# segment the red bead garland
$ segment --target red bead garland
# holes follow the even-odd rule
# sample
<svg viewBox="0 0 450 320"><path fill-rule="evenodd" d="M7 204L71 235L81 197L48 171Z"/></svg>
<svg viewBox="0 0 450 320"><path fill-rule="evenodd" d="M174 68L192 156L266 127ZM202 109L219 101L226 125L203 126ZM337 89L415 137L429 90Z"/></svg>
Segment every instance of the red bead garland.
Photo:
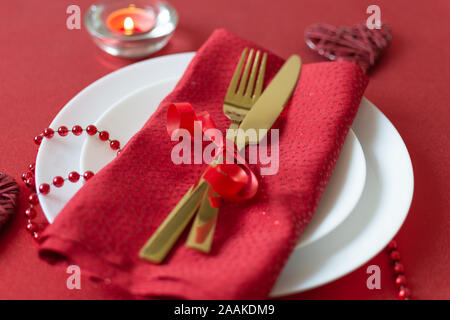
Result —
<svg viewBox="0 0 450 320"><path fill-rule="evenodd" d="M36 193L31 193L33 194L30 194L28 198L28 202L32 205L36 205L40 202L39 201L38 197Z"/></svg>
<svg viewBox="0 0 450 320"><path fill-rule="evenodd" d="M39 186L39 192L42 194L48 194L50 190L50 185L46 183L44 183Z"/></svg>
<svg viewBox="0 0 450 320"><path fill-rule="evenodd" d="M110 143L110 145L111 149L116 150L118 150L120 147L120 142L116 140L112 140Z"/></svg>
<svg viewBox="0 0 450 320"><path fill-rule="evenodd" d="M90 179L94 176L94 173L91 171L86 171L83 175L83 176L86 181Z"/></svg>
<svg viewBox="0 0 450 320"><path fill-rule="evenodd" d="M408 300L410 297L410 290L408 288L404 287L399 290L398 296L400 300Z"/></svg>
<svg viewBox="0 0 450 320"><path fill-rule="evenodd" d="M26 172L22 174L22 179L25 183L29 178L33 178L33 176L32 172Z"/></svg>
<svg viewBox="0 0 450 320"><path fill-rule="evenodd" d="M83 131L82 127L78 125L75 125L72 129L72 133L77 136L81 135Z"/></svg>
<svg viewBox="0 0 450 320"><path fill-rule="evenodd" d="M58 129L58 134L61 136L67 136L69 131L68 132L68 128L65 126L60 126Z"/></svg>
<svg viewBox="0 0 450 320"><path fill-rule="evenodd" d="M405 270L404 265L400 261L400 254L397 247L397 243L394 239L387 245L387 251L391 260L393 264L393 269L395 276L395 284L398 289L398 298L401 300L406 300L410 299L411 295L410 289L407 286L407 280L404 274Z"/></svg>
<svg viewBox="0 0 450 320"><path fill-rule="evenodd" d="M25 184L28 186L26 187L33 188L35 185L34 178L32 177L27 179L26 178Z"/></svg>
<svg viewBox="0 0 450 320"><path fill-rule="evenodd" d="M39 225L32 221L37 217L37 213L34 207L36 205L39 203L38 197L36 193L36 189L35 184L31 185L26 182L33 178L34 182L35 163L28 165L28 171L22 174L22 178L26 183L27 187L31 188L35 193L30 194L28 200L30 205L25 211L25 216L27 220L26 230L30 232L35 240L37 240L40 238L39 229ZM44 192L40 190L40 194L45 192L47 188L45 186L41 188ZM45 185L47 184L42 184Z"/></svg>
<svg viewBox="0 0 450 320"><path fill-rule="evenodd" d="M37 213L35 209L32 206L28 208L25 211L25 217L29 219L34 219L36 217Z"/></svg>
<svg viewBox="0 0 450 320"><path fill-rule="evenodd" d="M64 178L60 176L55 176L57 177L54 177L53 181L53 185L58 188L63 186L64 182Z"/></svg>
<svg viewBox="0 0 450 320"><path fill-rule="evenodd" d="M86 131L88 135L93 135L97 133L97 128L93 125L89 125L88 127L87 125Z"/></svg>
<svg viewBox="0 0 450 320"><path fill-rule="evenodd" d="M101 131L99 134L99 136L100 140L105 141L107 141L109 138L109 133L106 131Z"/></svg>
<svg viewBox="0 0 450 320"><path fill-rule="evenodd" d="M34 233L38 231L39 229L39 228L37 224L33 222L29 222L26 226L26 230L30 232L30 233Z"/></svg>
<svg viewBox="0 0 450 320"><path fill-rule="evenodd" d="M43 139L43 136L41 135L39 135L34 138L34 142L36 145L40 145Z"/></svg>
<svg viewBox="0 0 450 320"><path fill-rule="evenodd" d="M69 181L74 183L78 181L80 177L79 173L78 173L74 171L73 171L69 173L68 178Z"/></svg>
<svg viewBox="0 0 450 320"><path fill-rule="evenodd" d="M395 283L397 287L405 286L407 285L407 281L405 276L403 275L398 275L395 279Z"/></svg>
<svg viewBox="0 0 450 320"><path fill-rule="evenodd" d="M33 191L28 198L30 205L25 211L25 216L27 220L26 230L30 232L34 240L38 242L41 238L39 230L43 228L33 221L37 215L36 209L33 207L39 204L38 194L47 195L50 191L51 185L47 183L43 183L36 189L35 182L35 164L33 163L28 166L28 170L21 176L27 187L29 187ZM84 131L91 136L98 133L101 141L109 141L111 150L117 150L117 155L119 155L121 150L119 141L109 139L109 133L106 131L99 131L96 126L92 125L87 126L85 130L79 125L72 126L71 132L76 136L80 136ZM82 174L75 171L73 171L68 174L67 180L61 176L57 176L53 178L52 183L53 186L59 188L63 186L66 180L74 183L78 182L82 175L85 181L87 181L93 177L94 173L91 171L87 171ZM55 130L46 127L43 132L34 138L34 143L39 146L44 138L50 139L54 137L55 133ZM64 137L68 135L70 131L66 126L60 126L56 131L61 136Z"/></svg>
<svg viewBox="0 0 450 320"><path fill-rule="evenodd" d="M50 128L46 128L43 132L43 136L47 138L52 138L54 135L54 130Z"/></svg>

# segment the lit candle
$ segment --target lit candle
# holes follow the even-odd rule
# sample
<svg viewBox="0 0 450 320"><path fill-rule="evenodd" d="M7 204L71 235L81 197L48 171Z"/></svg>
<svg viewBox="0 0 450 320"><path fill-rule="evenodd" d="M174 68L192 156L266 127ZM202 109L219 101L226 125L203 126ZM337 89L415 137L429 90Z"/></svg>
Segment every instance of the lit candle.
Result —
<svg viewBox="0 0 450 320"><path fill-rule="evenodd" d="M111 31L117 34L127 35L131 35L140 33L144 33L150 31L154 27L155 23L155 18L153 14L145 9L137 8L133 5L129 5L129 7L117 10L113 12L107 17L106 24Z"/></svg>

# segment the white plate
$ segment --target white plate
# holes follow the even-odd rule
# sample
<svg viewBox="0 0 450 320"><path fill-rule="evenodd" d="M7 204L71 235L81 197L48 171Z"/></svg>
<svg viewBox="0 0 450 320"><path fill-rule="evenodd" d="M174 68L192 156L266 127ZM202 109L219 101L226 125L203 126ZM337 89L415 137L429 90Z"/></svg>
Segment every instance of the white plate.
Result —
<svg viewBox="0 0 450 320"><path fill-rule="evenodd" d="M365 183L366 169L363 151L354 133L350 131L343 148L331 179L323 195L317 210L299 242L298 246L306 246L323 237L339 225L350 213L356 205L362 192ZM123 144L127 143L134 134L139 131L160 103L172 90L179 79L173 79L166 81L160 81L125 97L106 111L95 124L99 128L107 129L113 138L118 140ZM105 143L96 138L86 139L82 149L80 165L81 171L91 170L97 172L116 157L116 153L105 146Z"/></svg>
<svg viewBox="0 0 450 320"><path fill-rule="evenodd" d="M412 197L413 185L412 165L407 150L395 128L379 110L364 98L353 127L362 145L367 163L367 181L360 201L349 217L331 233L312 244L295 250L272 292L272 296L294 293L321 285L345 275L363 264L379 252L397 232L406 217ZM51 124L52 129L62 125L72 125L76 123L85 126L95 122L108 108L131 92L139 91L150 83L178 78L194 54L188 53L162 57L143 61L117 71L97 81L82 91L64 107ZM79 161L82 145L87 135L76 137L70 135L64 138L54 137L51 142L44 140L38 153L36 165L36 185L49 181L55 175L67 176L68 171L79 170ZM52 222L61 209L81 186L81 182L60 188L46 197L40 196L41 205L49 221Z"/></svg>

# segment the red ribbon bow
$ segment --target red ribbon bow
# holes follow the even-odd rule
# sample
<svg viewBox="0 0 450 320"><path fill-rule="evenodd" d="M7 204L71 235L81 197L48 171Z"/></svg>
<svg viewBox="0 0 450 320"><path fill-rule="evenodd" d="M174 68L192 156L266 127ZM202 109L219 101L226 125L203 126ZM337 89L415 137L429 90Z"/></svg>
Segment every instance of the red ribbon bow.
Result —
<svg viewBox="0 0 450 320"><path fill-rule="evenodd" d="M216 144L223 158L226 159L227 153L233 155L234 163L220 163L216 165L209 165L202 178L209 183L214 191L222 198L233 202L246 200L251 198L256 194L258 187L258 180L243 158L239 154L235 145L232 141L227 140L226 147L222 144L220 145L215 141L211 142ZM167 129L170 137L177 129L185 129L191 134L191 138L194 139L194 129L196 120L202 122L202 129L203 135L209 129L217 129L208 112L204 111L200 113L196 114L191 104L185 102L171 104L168 109L167 116ZM218 208L220 199L216 198L210 193L208 196L212 206Z"/></svg>

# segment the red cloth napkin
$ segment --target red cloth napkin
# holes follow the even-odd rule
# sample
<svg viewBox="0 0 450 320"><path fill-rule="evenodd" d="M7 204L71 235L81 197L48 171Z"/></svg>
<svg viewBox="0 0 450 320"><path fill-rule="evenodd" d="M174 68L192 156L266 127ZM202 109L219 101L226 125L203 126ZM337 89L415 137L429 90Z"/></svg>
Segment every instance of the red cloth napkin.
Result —
<svg viewBox="0 0 450 320"><path fill-rule="evenodd" d="M230 122L222 113L223 99L243 47L261 48L224 30L216 30L200 49L173 92L163 101L155 113L126 146L120 155L83 186L43 234L40 246L40 256L52 262L65 262L79 265L83 272L126 290L136 297L168 297L198 299L252 299L266 298L295 246L304 228L311 219L331 174L366 87L368 79L360 68L348 62L304 64L298 85L291 99L275 125L280 131L279 174L261 177L257 196L243 203L225 203L221 206L211 254L205 254L185 247L186 232L163 264L157 265L138 258L139 250L205 168L201 165L173 165L170 155L173 145L166 131L166 115L168 104L175 102L190 102L197 112L207 110L220 130L225 131ZM269 53L266 74L266 84L271 80L283 63L281 58Z"/></svg>

